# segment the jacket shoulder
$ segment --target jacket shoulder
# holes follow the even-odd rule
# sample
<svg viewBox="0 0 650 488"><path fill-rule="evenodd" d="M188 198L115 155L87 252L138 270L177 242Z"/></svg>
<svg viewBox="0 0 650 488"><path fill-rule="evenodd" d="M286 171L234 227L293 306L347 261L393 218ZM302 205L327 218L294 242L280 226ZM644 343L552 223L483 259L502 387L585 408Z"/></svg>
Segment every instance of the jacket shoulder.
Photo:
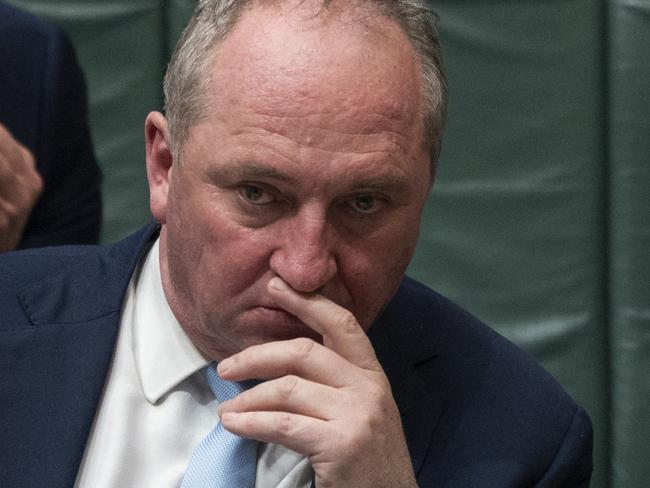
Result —
<svg viewBox="0 0 650 488"><path fill-rule="evenodd" d="M157 226L148 226L126 239L110 246L63 246L32 249L8 253L0 256L0 308L6 314L0 321L0 327L26 327L48 323L68 323L88 321L119 310L128 283L141 255L147 250L157 235Z"/></svg>
<svg viewBox="0 0 650 488"><path fill-rule="evenodd" d="M444 409L436 427L427 461L423 465L421 476L441 484L452 480L462 486L532 486L556 472L576 480L588 479L591 468L592 427L587 415L553 377L529 354L448 299L414 280L405 279L391 304L386 311L395 327L410 328L416 328L418 340L432 345L433 356L429 361L420 363L418 374L427 393L423 398L444 398ZM561 480L559 475L553 475L553 486L573 486L568 478ZM494 484L482 484L493 475Z"/></svg>
<svg viewBox="0 0 650 488"><path fill-rule="evenodd" d="M401 321L416 325L422 335L431 342L439 358L459 375L466 373L474 375L479 365L484 372L493 370L498 371L500 376L511 380L513 384L501 383L501 391L508 391L508 386L526 388L526 380L535 379L538 384L530 389L538 390L542 385L545 395L553 391L565 398L567 404L576 405L557 382L531 355L484 323L479 319L450 300L417 281L406 277L387 312L394 315L392 321Z"/></svg>
<svg viewBox="0 0 650 488"><path fill-rule="evenodd" d="M0 3L0 30L8 36L12 32L20 31L24 33L45 39L55 34L61 33L53 24L23 9L1 2Z"/></svg>

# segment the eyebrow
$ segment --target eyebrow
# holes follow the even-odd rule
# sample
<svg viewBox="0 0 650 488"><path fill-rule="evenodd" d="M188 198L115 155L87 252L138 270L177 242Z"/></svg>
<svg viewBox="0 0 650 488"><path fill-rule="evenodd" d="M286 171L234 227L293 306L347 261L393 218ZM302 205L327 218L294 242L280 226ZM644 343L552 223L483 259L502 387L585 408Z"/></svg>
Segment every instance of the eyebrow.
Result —
<svg viewBox="0 0 650 488"><path fill-rule="evenodd" d="M410 187L407 181L401 177L393 175L383 175L381 176L373 176L366 178L361 178L353 182L354 187L361 189L378 191L390 193L404 193L409 191Z"/></svg>
<svg viewBox="0 0 650 488"><path fill-rule="evenodd" d="M281 172L272 167L251 161L245 163L218 167L213 169L213 173L221 175L230 180L267 178L289 183L295 183L296 179L289 175Z"/></svg>
<svg viewBox="0 0 650 488"><path fill-rule="evenodd" d="M270 166L252 161L213 168L213 174L231 181L240 180L272 179L278 181L289 184L298 184L298 179L286 173L280 171ZM366 176L361 176L357 179L348 180L348 191L367 190L396 194L408 193L411 189L408 181L400 175L394 173L390 174L385 174Z"/></svg>

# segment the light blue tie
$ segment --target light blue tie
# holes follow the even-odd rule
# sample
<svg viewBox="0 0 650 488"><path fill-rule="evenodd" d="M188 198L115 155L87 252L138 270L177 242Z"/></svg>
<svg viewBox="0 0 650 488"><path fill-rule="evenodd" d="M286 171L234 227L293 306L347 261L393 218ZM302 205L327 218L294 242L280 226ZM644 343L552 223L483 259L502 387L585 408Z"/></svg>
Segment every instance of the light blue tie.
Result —
<svg viewBox="0 0 650 488"><path fill-rule="evenodd" d="M257 456L257 441L237 436L224 429L220 421L217 425L202 441L195 449L188 465L180 488L253 488L255 484ZM213 363L203 370L210 387L219 402L225 401L234 397L251 386L252 382L238 383L230 382L220 379Z"/></svg>

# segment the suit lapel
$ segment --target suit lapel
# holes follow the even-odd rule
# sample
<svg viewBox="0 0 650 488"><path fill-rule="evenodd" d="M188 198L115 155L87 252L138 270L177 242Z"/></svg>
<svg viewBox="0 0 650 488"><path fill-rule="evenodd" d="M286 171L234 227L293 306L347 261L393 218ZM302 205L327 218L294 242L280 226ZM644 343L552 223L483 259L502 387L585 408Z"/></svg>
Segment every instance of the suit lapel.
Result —
<svg viewBox="0 0 650 488"><path fill-rule="evenodd" d="M21 452L33 453L37 458L17 460L24 465L22 471L27 479L46 483L49 487L68 487L73 485L100 398L111 360L120 321L122 301L133 270L157 229L151 226L117 245L94 252L80 253L77 265L64 267L61 273L27 287L19 292L19 299L33 327L14 331L5 340L8 362L20 375L12 386L11 397L17 399L13 421L15 427L3 441L20 445Z"/></svg>
<svg viewBox="0 0 650 488"><path fill-rule="evenodd" d="M405 301L408 297L401 289L370 330L369 335L378 358L390 382L394 398L400 412L404 431L414 471L417 475L424 459L446 399L443 387L434 397L432 385L436 384L436 342L432 334L431 324L426 324L424 318L411 313L411 309Z"/></svg>

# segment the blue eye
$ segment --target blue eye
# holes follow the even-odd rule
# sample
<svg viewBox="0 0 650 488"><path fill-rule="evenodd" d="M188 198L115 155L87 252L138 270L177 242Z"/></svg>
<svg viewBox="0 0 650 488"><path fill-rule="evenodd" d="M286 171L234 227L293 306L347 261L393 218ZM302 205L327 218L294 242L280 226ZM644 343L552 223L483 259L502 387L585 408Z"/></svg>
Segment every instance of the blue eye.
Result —
<svg viewBox="0 0 650 488"><path fill-rule="evenodd" d="M245 184L239 189L239 193L242 198L251 203L257 205L265 205L271 203L275 201L275 197L271 193L266 191L258 186L250 184Z"/></svg>

